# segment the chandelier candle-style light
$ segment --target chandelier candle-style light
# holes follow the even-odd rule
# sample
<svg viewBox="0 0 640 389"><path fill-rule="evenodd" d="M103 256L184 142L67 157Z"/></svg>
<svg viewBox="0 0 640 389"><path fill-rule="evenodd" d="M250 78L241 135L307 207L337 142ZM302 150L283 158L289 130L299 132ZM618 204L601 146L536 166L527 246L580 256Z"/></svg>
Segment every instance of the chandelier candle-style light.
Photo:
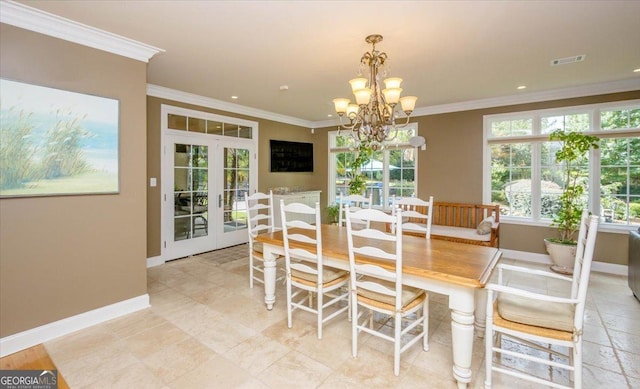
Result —
<svg viewBox="0 0 640 389"><path fill-rule="evenodd" d="M385 146L383 142L395 139L398 129L406 126L415 107L417 97L413 96L400 97L402 90L400 86L402 78L388 78L384 79L385 88L383 90L381 78L386 76L388 69L388 58L386 53L377 51L375 45L384 39L380 34L366 36L365 42L372 44L372 50L363 54L361 60L359 76L368 75L369 79L362 77L356 78L349 81L356 101L356 105L346 98L334 98L335 109L340 118L340 125L337 131L349 130L357 145L368 144L374 151ZM406 117L404 123L398 124L400 112L396 108L399 104ZM345 116L349 120L348 124L343 121Z"/></svg>

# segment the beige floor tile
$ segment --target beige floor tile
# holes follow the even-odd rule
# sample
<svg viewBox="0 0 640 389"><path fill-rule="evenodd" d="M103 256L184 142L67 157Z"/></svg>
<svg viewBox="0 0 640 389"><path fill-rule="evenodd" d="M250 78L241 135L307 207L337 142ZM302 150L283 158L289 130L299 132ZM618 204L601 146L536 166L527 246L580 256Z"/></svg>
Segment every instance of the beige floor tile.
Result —
<svg viewBox="0 0 640 389"><path fill-rule="evenodd" d="M130 314L104 323L104 327L112 331L117 336L122 338L134 335L140 332L142 332L148 329L167 322L164 318L160 317L149 308L136 312Z"/></svg>
<svg viewBox="0 0 640 389"><path fill-rule="evenodd" d="M621 331L614 330L609 328L608 331L612 341L613 347L624 351L633 353L640 354L640 336Z"/></svg>
<svg viewBox="0 0 640 389"><path fill-rule="evenodd" d="M189 338L188 334L170 323L164 323L124 339L131 353L137 357L143 359L159 351L163 348L173 344L181 342Z"/></svg>
<svg viewBox="0 0 640 389"><path fill-rule="evenodd" d="M344 361L351 357L351 337L347 338L334 335L325 331L323 335L323 339L320 340L313 336L309 336L303 337L300 343L296 346L296 350L309 357L324 364L332 369L338 369L344 362Z"/></svg>
<svg viewBox="0 0 640 389"><path fill-rule="evenodd" d="M626 378L621 374L616 373L591 365L584 364L583 369L583 388L586 389L619 388L627 388L628 386Z"/></svg>
<svg viewBox="0 0 640 389"><path fill-rule="evenodd" d="M252 329L225 317L221 317L216 320L202 325L191 333L193 337L219 354L223 354L244 341L259 333Z"/></svg>
<svg viewBox="0 0 640 389"><path fill-rule="evenodd" d="M290 352L292 350L276 341L261 334L258 334L237 345L224 354L225 358L235 363L239 366L249 371L255 376L270 366L275 362Z"/></svg>
<svg viewBox="0 0 640 389"><path fill-rule="evenodd" d="M414 388L437 389L457 389L457 382L452 375L445 377L441 375L430 374L420 370L413 370L413 369L406 372L406 374L401 377L398 387L403 388Z"/></svg>
<svg viewBox="0 0 640 389"><path fill-rule="evenodd" d="M366 345L358 346L358 352L357 356L346 359L341 367L333 371L340 375L350 377L350 382L356 383L360 386L372 387L395 386L400 382L400 378L394 375L394 364L393 353L382 352ZM400 370L400 376L403 376L410 368L410 363L404 363L401 357Z"/></svg>
<svg viewBox="0 0 640 389"><path fill-rule="evenodd" d="M187 374L196 366L217 355L216 353L193 338L189 338L183 341L169 345L142 359L148 370L152 372L157 377L167 384L185 374Z"/></svg>
<svg viewBox="0 0 640 389"><path fill-rule="evenodd" d="M607 332L604 326L595 326L585 322L583 340L586 341L599 344L605 346L612 347L611 341Z"/></svg>
<svg viewBox="0 0 640 389"><path fill-rule="evenodd" d="M618 373L622 373L622 370L616 356L613 348L596 344L591 342L583 341L583 363L593 365L611 371Z"/></svg>
<svg viewBox="0 0 640 389"><path fill-rule="evenodd" d="M90 353L78 354L70 358L59 359L54 352L51 357L58 368L63 374L71 388L75 388L87 386L96 381L107 380L116 372L140 362L129 350L125 342L121 340L117 340L106 345L97 346L93 346Z"/></svg>
<svg viewBox="0 0 640 389"><path fill-rule="evenodd" d="M293 350L278 360L262 372L258 374L258 378L272 388L300 388L302 387L313 388L321 384L332 372L329 367L297 351Z"/></svg>
<svg viewBox="0 0 640 389"><path fill-rule="evenodd" d="M605 326L609 329L625 332L638 336L640 336L640 325L637 324L640 322L640 311L637 316L633 318L617 314L624 311L620 311L615 314L609 314L607 313L601 314L602 320Z"/></svg>
<svg viewBox="0 0 640 389"><path fill-rule="evenodd" d="M92 354L97 350L108 347L119 340L111 331L100 325L81 330L45 343L45 347L54 359L56 363L60 363L80 359Z"/></svg>
<svg viewBox="0 0 640 389"><path fill-rule="evenodd" d="M99 389L103 388L107 389L118 388L155 389L164 387L161 381L148 370L145 365L140 362L134 364L123 368L119 370L113 371L83 387L94 389Z"/></svg>
<svg viewBox="0 0 640 389"><path fill-rule="evenodd" d="M203 362L197 365L186 374L169 383L169 387L173 389L214 388L234 388L248 385L252 378L250 372L238 366L232 362L219 355L215 355L210 357Z"/></svg>
<svg viewBox="0 0 640 389"><path fill-rule="evenodd" d="M632 377L640 380L640 354L629 353L619 350L616 352L624 373L628 377Z"/></svg>

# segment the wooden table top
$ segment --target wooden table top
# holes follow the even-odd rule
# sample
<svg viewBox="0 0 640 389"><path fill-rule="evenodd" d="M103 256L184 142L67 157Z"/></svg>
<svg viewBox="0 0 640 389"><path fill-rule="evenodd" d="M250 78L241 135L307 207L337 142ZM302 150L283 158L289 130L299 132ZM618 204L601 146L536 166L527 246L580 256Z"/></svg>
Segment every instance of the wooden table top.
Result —
<svg viewBox="0 0 640 389"><path fill-rule="evenodd" d="M406 235L403 238L403 273L425 278L443 281L450 283L469 287L480 288L484 287L490 276L493 269L501 256L501 252L497 248L480 246ZM348 254L347 231L346 227L323 224L321 232L322 236L323 255L348 262ZM276 232L257 235L257 241L282 247L283 243L282 231ZM358 257L359 260L381 263L382 261ZM305 231L296 229L289 233L305 233ZM290 242L293 247L297 246Z"/></svg>

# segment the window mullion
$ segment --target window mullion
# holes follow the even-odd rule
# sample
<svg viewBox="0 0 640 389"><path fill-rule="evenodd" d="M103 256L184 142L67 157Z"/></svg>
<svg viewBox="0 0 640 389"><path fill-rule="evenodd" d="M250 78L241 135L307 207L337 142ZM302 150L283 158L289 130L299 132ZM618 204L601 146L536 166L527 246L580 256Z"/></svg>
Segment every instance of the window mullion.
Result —
<svg viewBox="0 0 640 389"><path fill-rule="evenodd" d="M533 142L531 149L531 215L534 220L540 220L541 206L540 202L541 194L541 142Z"/></svg>
<svg viewBox="0 0 640 389"><path fill-rule="evenodd" d="M601 176L601 153L599 149L592 149L589 153L589 192L588 205L593 214L597 215L601 215L602 213L600 201L601 197L601 190L600 186ZM592 125L591 130L597 133L601 132L601 109L596 109L592 114Z"/></svg>

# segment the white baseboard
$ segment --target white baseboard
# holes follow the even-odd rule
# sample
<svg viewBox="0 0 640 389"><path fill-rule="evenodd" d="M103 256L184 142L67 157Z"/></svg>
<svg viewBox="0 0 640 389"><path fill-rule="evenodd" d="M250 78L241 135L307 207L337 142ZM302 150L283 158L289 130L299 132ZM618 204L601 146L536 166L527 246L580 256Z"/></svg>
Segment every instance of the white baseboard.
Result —
<svg viewBox="0 0 640 389"><path fill-rule="evenodd" d="M531 262L551 265L552 263L550 256L546 254L542 254L506 249L499 249L503 252L503 257L513 259ZM592 271L605 273L626 276L628 276L628 266L595 261L592 261Z"/></svg>
<svg viewBox="0 0 640 389"><path fill-rule="evenodd" d="M147 268L158 266L164 264L166 261L161 257L163 256L157 256L153 257L147 258Z"/></svg>
<svg viewBox="0 0 640 389"><path fill-rule="evenodd" d="M86 312L50 323L0 339L0 358L64 335L98 324L130 313L150 307L148 294L144 294L136 297Z"/></svg>

